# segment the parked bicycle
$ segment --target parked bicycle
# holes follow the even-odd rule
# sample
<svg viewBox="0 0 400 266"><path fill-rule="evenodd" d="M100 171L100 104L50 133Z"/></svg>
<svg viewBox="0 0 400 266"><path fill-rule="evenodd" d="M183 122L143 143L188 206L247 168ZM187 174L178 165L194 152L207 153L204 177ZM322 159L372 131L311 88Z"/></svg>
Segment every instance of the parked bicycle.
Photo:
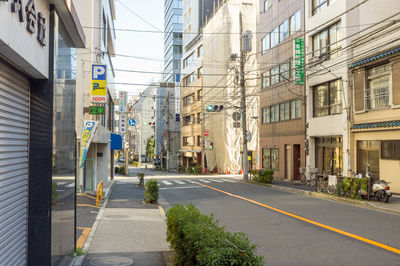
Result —
<svg viewBox="0 0 400 266"><path fill-rule="evenodd" d="M309 168L309 170L307 173L306 168L307 167L301 167L299 168L300 178L300 183L304 185L315 186L316 175L318 171L318 169L316 168Z"/></svg>
<svg viewBox="0 0 400 266"><path fill-rule="evenodd" d="M318 176L318 177L316 185L316 191L319 192L326 192L329 194L333 194L336 192L337 186L336 188L337 182L337 176L335 175L331 175L327 173L323 173L325 174Z"/></svg>

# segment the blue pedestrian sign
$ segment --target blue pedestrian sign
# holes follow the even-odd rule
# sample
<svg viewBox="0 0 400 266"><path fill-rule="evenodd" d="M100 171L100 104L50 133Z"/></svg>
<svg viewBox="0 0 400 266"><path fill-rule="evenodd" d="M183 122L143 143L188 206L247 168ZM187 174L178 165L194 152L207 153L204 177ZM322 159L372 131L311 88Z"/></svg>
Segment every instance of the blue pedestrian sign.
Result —
<svg viewBox="0 0 400 266"><path fill-rule="evenodd" d="M135 126L136 122L134 119L130 119L129 122L128 120L129 126Z"/></svg>

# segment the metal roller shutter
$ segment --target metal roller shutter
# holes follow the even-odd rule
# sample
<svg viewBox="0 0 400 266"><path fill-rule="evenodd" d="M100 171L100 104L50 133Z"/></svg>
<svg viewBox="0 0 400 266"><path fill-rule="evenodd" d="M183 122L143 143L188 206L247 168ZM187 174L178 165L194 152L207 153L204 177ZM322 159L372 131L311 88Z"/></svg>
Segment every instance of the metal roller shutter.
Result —
<svg viewBox="0 0 400 266"><path fill-rule="evenodd" d="M26 265L27 243L27 215L28 193L28 168L29 112L29 80L0 61L0 265Z"/></svg>

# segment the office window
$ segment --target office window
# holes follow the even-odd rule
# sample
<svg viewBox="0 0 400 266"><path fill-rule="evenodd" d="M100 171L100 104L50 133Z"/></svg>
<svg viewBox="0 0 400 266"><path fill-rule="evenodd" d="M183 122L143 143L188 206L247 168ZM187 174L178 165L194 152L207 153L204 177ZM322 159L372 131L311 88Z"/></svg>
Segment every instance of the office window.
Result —
<svg viewBox="0 0 400 266"><path fill-rule="evenodd" d="M270 120L272 122L279 122L279 104L277 104L272 106L271 105L270 113L270 117L271 115Z"/></svg>
<svg viewBox="0 0 400 266"><path fill-rule="evenodd" d="M280 121L282 121L289 120L290 118L290 106L289 102L283 102L285 103L280 103Z"/></svg>
<svg viewBox="0 0 400 266"><path fill-rule="evenodd" d="M197 57L200 57L202 54L203 46L202 45L198 47L197 50Z"/></svg>
<svg viewBox="0 0 400 266"><path fill-rule="evenodd" d="M279 66L273 66L275 67L271 68L270 72L271 80L271 86L276 84L279 83Z"/></svg>
<svg viewBox="0 0 400 266"><path fill-rule="evenodd" d="M200 89L199 91L198 89L197 95L197 99L198 101L201 100L202 96L202 89Z"/></svg>
<svg viewBox="0 0 400 266"><path fill-rule="evenodd" d="M291 112L291 119L296 119L301 118L301 104L302 104L300 99L295 99L297 100L293 100L290 102Z"/></svg>
<svg viewBox="0 0 400 266"><path fill-rule="evenodd" d="M266 88L270 86L270 74L268 70L267 72L263 73L262 78L262 88Z"/></svg>
<svg viewBox="0 0 400 266"><path fill-rule="evenodd" d="M280 64L279 68L280 68L279 82L280 81L289 81L290 75L289 62L285 62L287 63Z"/></svg>
<svg viewBox="0 0 400 266"><path fill-rule="evenodd" d="M340 43L338 43L338 40L340 40L340 26L341 24L342 23L338 22L323 30L317 34L313 36L313 56L318 57L322 57L326 56L327 60L333 56L337 56L336 50L340 48Z"/></svg>
<svg viewBox="0 0 400 266"><path fill-rule="evenodd" d="M261 51L265 52L270 49L270 34L267 34L262 40L262 48L263 50Z"/></svg>
<svg viewBox="0 0 400 266"><path fill-rule="evenodd" d="M320 12L324 9L329 5L333 3L336 0L312 0L312 9L313 15L314 15Z"/></svg>
<svg viewBox="0 0 400 266"><path fill-rule="evenodd" d="M277 27L271 32L270 37L271 41L270 39L271 44L270 47L272 48L279 44L279 27Z"/></svg>
<svg viewBox="0 0 400 266"><path fill-rule="evenodd" d="M271 169L275 171L278 171L279 169L279 149L275 148L263 148L262 151L262 165L263 169Z"/></svg>
<svg viewBox="0 0 400 266"><path fill-rule="evenodd" d="M263 124L272 122L270 120L270 107L268 106L269 107L264 107L262 110L262 122Z"/></svg>
<svg viewBox="0 0 400 266"><path fill-rule="evenodd" d="M295 14L290 17L290 34L294 34L296 32L300 30L301 26L301 10L298 10Z"/></svg>
<svg viewBox="0 0 400 266"><path fill-rule="evenodd" d="M289 20L285 20L279 27L280 33L280 39L279 41L281 42L285 40L289 35Z"/></svg>
<svg viewBox="0 0 400 266"><path fill-rule="evenodd" d="M381 157L382 159L391 160L400 160L400 140L384 140L382 141L381 142Z"/></svg>
<svg viewBox="0 0 400 266"><path fill-rule="evenodd" d="M365 90L365 96L366 108L367 110L380 109L389 107L389 97L391 73L391 68L389 64L385 64L368 69L367 72L368 80L367 87Z"/></svg>
<svg viewBox="0 0 400 266"><path fill-rule="evenodd" d="M183 60L183 68L185 68L191 64L194 60L194 53L191 53L190 55Z"/></svg>
<svg viewBox="0 0 400 266"><path fill-rule="evenodd" d="M197 137L197 146L201 146L201 137L199 134Z"/></svg>
<svg viewBox="0 0 400 266"><path fill-rule="evenodd" d="M313 89L313 107L314 117L318 117L330 115L338 114L342 113L342 88L341 79L337 80L315 86Z"/></svg>
<svg viewBox="0 0 400 266"><path fill-rule="evenodd" d="M200 124L201 122L201 113L197 113L197 123Z"/></svg>
<svg viewBox="0 0 400 266"><path fill-rule="evenodd" d="M199 67L201 68L198 68L197 73L197 78L200 79L203 75L203 67Z"/></svg>
<svg viewBox="0 0 400 266"><path fill-rule="evenodd" d="M183 85L186 86L194 82L195 80L195 76L194 72L190 74L183 79Z"/></svg>
<svg viewBox="0 0 400 266"><path fill-rule="evenodd" d="M272 0L264 0L264 11L266 11L270 8Z"/></svg>

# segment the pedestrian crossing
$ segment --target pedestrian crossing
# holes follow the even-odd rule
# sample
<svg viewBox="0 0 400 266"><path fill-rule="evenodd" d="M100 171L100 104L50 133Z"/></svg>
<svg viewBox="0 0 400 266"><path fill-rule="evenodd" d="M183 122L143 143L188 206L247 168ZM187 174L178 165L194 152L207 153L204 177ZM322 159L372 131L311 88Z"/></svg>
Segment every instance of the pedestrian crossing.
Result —
<svg viewBox="0 0 400 266"><path fill-rule="evenodd" d="M167 186L180 185L184 185L201 183L205 184L218 183L234 183L238 182L238 181L227 179L183 179L185 180L179 179L175 179L177 180L158 180L160 184Z"/></svg>

